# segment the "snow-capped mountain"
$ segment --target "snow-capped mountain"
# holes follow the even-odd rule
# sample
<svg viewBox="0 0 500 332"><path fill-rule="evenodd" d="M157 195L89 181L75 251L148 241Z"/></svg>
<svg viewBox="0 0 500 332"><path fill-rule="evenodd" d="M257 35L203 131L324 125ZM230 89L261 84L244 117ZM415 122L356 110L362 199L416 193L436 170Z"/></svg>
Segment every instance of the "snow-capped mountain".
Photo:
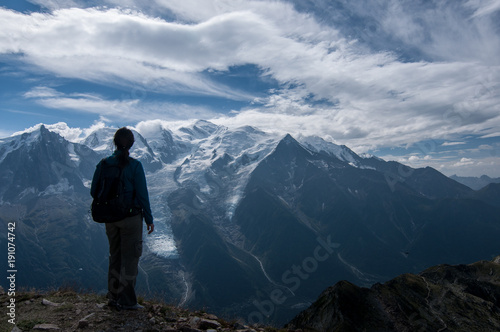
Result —
<svg viewBox="0 0 500 332"><path fill-rule="evenodd" d="M136 141L130 154L142 162L146 171L151 202L156 225L155 233L145 237L145 247L138 286L144 293L164 294L169 301L196 307L210 307L215 312L256 322L285 322L315 299L323 289L342 279L364 286L392 278L399 273L416 272L436 263L465 263L496 256L500 250L498 243L500 216L496 188L489 188L488 192L476 192L430 168L416 169L370 156L359 156L348 148L317 137L280 136L247 126L230 128L198 120L189 126L178 127L160 122L134 129ZM87 211L90 203L89 184L98 161L112 152L112 137L116 129L99 126L91 130L71 131L63 124L48 126L41 125L0 141L0 220L5 223L16 219L26 249L39 253L34 260L27 251L23 258L41 274L19 281L25 285L47 286L70 280L88 287L106 287L100 274L105 274L106 262L105 237L102 227L92 222ZM50 263L52 249L59 255L55 266ZM79 246L92 253L78 251Z"/></svg>
<svg viewBox="0 0 500 332"><path fill-rule="evenodd" d="M84 138L82 138L80 142L103 156L108 156L114 149L113 140L113 136L116 130L115 128L104 127L97 129ZM156 155L152 148L149 145L146 139L141 135L137 131L133 130L135 139L134 148L131 152L131 156L140 160L143 164L146 171L153 171L158 170L161 166L160 157Z"/></svg>
<svg viewBox="0 0 500 332"><path fill-rule="evenodd" d="M69 142L57 134L50 131L42 125L39 130L25 133L12 137L0 140L0 201L14 201L27 197L53 194L73 191L82 192L88 187L95 168L95 162L99 160L97 153L84 145Z"/></svg>

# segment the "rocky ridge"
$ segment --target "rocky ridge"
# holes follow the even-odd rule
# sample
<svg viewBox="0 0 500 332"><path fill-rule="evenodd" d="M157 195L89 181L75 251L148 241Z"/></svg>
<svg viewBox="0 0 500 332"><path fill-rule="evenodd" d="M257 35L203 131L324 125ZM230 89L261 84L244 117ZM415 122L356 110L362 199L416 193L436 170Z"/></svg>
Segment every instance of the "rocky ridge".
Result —
<svg viewBox="0 0 500 332"><path fill-rule="evenodd" d="M295 317L287 326L291 328L300 328L304 331L402 331L462 331L466 332L483 331L500 331L500 255L491 261L481 261L466 265L440 265L429 268L419 274L403 274L383 284L378 283L369 288L362 288L346 281L342 281L324 291L313 305Z"/></svg>
<svg viewBox="0 0 500 332"><path fill-rule="evenodd" d="M196 332L237 331L244 332L279 331L271 327L251 327L238 320L228 321L211 314L201 311L191 311L167 304L160 301L139 299L139 301L145 308L140 310L119 310L108 306L105 296L89 293L78 293L69 288L48 292L30 291L16 292L15 297L16 308L15 315L15 326L6 319L0 320L0 331L10 332L31 331L114 331L153 332L159 331L172 332L178 331L185 332ZM5 309L12 298L0 287L0 302Z"/></svg>

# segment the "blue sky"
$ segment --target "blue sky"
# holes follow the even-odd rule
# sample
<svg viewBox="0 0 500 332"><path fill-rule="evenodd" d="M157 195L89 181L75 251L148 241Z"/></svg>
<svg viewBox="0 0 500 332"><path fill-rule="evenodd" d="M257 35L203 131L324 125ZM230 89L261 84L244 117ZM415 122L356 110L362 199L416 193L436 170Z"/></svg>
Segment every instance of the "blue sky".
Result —
<svg viewBox="0 0 500 332"><path fill-rule="evenodd" d="M318 135L338 144L345 144L358 153L371 153L388 160L396 160L414 167L432 166L447 175L500 177L500 0L413 1L407 0L299 0L278 1L250 0L30 0L0 1L0 138L40 123L66 122L70 128L86 128L103 122L111 126L146 126L158 118L167 123L204 119L226 126L254 125L263 129L296 135Z"/></svg>

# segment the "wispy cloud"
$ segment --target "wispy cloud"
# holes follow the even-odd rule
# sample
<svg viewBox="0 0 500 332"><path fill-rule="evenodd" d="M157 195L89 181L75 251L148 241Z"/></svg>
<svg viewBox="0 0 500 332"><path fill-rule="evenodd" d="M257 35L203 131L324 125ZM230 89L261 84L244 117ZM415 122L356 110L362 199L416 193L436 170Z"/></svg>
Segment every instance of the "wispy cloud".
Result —
<svg viewBox="0 0 500 332"><path fill-rule="evenodd" d="M140 98L134 99L107 99L103 96L97 94L85 93L77 93L65 94L52 88L44 87L37 87L25 93L24 96L33 100L44 107L71 112L78 112L95 114L100 116L108 122L113 121L121 122L126 121L140 121L146 118L161 118L171 120L201 118L209 118L215 116L216 113L208 108L201 106L195 106L183 104L174 104L167 102L149 102L145 101Z"/></svg>
<svg viewBox="0 0 500 332"><path fill-rule="evenodd" d="M487 15L490 15L500 10L500 1L496 0L469 0L466 4L475 10L473 17L479 17Z"/></svg>
<svg viewBox="0 0 500 332"><path fill-rule="evenodd" d="M282 132L318 134L362 152L390 146L404 146L428 139L440 140L442 148L458 145L469 135L485 138L497 137L500 126L500 46L499 25L495 18L500 6L500 2L492 0L423 1L397 0L374 1L366 0L339 3L325 0L310 1L196 0L126 0L104 0L92 3L104 6L89 8L85 1L33 1L51 11L46 13L23 13L1 8L0 54L16 54L16 59L55 79L73 79L130 91L161 95L161 101L153 101L128 92L122 99L89 89L83 93L39 85L31 88L22 97L49 108L90 114L116 121L133 121L157 119L181 120L202 117L225 125L248 124ZM276 88L259 94L218 78L241 66L252 65L276 82ZM231 113L217 111L214 107L191 104L184 98L181 103L168 98L177 95L216 98L232 101L243 101L248 105ZM413 158L413 162L430 161L419 155ZM255 76L248 79L258 81L263 77Z"/></svg>
<svg viewBox="0 0 500 332"><path fill-rule="evenodd" d="M466 144L466 142L445 142L440 145L442 146L450 146L461 145Z"/></svg>

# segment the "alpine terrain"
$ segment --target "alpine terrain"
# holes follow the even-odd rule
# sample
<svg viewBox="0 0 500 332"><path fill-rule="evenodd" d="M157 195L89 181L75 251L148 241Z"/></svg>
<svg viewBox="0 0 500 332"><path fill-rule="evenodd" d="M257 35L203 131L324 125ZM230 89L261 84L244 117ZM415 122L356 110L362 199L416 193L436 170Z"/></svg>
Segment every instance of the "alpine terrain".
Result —
<svg viewBox="0 0 500 332"><path fill-rule="evenodd" d="M146 171L156 229L152 235L144 235L145 244L137 287L141 294L163 298L170 303L193 308L202 308L226 317L241 317L250 323L284 324L313 303L324 290L342 280L350 287L368 287L406 273L417 273L437 264L467 264L496 257L500 252L500 184L491 183L477 192L431 168L414 169L396 162L388 162L374 156L359 156L347 147L328 142L319 137L282 136L252 127L227 128L205 121L199 121L189 126L168 128L162 125L135 132L136 141L130 153L142 162ZM103 225L93 222L90 216L90 182L97 162L112 152L112 136L117 128L100 127L70 140L61 136L67 127L63 122L55 125L41 125L0 141L0 220L5 231L9 223L15 223L17 287L55 288L62 285L105 292L107 270L107 241ZM7 232L0 231L0 246L6 247Z"/></svg>

